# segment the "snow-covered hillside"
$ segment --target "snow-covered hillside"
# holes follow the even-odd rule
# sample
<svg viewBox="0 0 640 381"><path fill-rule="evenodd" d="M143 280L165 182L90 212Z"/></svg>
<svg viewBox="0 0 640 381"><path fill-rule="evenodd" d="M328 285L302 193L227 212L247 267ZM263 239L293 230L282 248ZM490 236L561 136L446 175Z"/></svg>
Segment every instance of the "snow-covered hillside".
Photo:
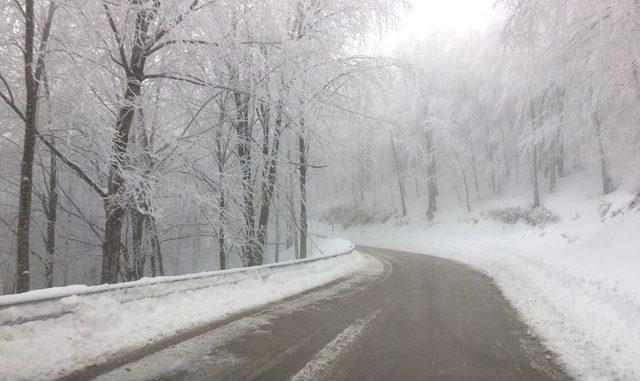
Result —
<svg viewBox="0 0 640 381"><path fill-rule="evenodd" d="M605 196L597 194L596 177L584 171L565 177L556 193L545 196L543 205L560 218L560 222L533 227L521 222L512 225L486 218L488 210L510 206L528 206L530 198L526 193L513 191L521 196L507 196L479 202L470 214L454 200L441 208L433 222L427 222L419 199L415 200L408 216L403 218L392 218L385 223L354 226L345 230L334 227L334 234L351 238L355 243L406 250L454 259L471 265L490 275L528 324L561 359L574 376L588 380L635 380L640 379L640 238L640 212L629 204L637 197L632 188L624 188ZM316 229L332 230L330 226L317 224Z"/></svg>

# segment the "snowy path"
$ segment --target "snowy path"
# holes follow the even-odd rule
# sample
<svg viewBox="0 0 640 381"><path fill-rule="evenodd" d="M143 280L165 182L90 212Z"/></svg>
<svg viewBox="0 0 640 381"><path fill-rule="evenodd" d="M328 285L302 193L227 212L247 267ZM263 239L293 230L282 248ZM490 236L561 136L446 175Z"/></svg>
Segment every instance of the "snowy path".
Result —
<svg viewBox="0 0 640 381"><path fill-rule="evenodd" d="M271 305L266 308L239 316L187 340L182 339L152 353L142 353L124 364L116 364L79 375L74 379L121 380L285 380L289 379L382 380L398 379L459 380L551 380L568 378L538 341L528 334L528 330L489 278L460 263L428 256L374 249L360 248L380 260L365 272L346 280Z"/></svg>

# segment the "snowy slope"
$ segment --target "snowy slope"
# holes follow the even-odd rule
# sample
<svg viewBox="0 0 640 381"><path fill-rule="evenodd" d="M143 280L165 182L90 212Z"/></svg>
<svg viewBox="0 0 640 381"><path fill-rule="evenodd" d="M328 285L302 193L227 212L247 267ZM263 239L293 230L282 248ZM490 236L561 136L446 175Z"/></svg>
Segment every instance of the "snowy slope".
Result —
<svg viewBox="0 0 640 381"><path fill-rule="evenodd" d="M265 266L251 269L244 274L233 269L221 273L234 273L234 282L224 282L203 288L200 283L191 290L170 293L175 286L170 283L163 284L166 292L141 298L122 298L122 293L112 292L81 296L69 296L56 303L73 305L73 312L58 317L32 321L20 324L0 324L0 380L49 380L106 360L115 354L124 351L131 351L190 328L224 318L230 315L296 294L349 275L362 269L370 263L370 259L356 252L346 255L284 267ZM18 302L31 298L47 297L70 291L82 291L110 286L75 287L37 291L19 295L0 297L0 304ZM318 247L327 255L342 252L352 245L344 240L317 239ZM29 304L2 310L2 315L20 315L30 308ZM162 282L164 278L155 278L151 280L141 280L142 288L148 288L148 284ZM27 311L30 315L39 311ZM138 292L133 289L124 293Z"/></svg>
<svg viewBox="0 0 640 381"><path fill-rule="evenodd" d="M423 208L416 208L402 222L397 219L381 224L353 227L346 231L336 230L335 234L348 237L357 243L417 252L454 259L471 265L490 275L529 325L560 358L576 378L587 380L640 380L640 263L640 214L634 209L611 218L611 211L624 208L634 196L629 188L606 196L599 195L593 179L581 175L563 180L563 186L554 194L545 196L544 205L561 218L560 223L534 227L523 224L509 225L484 218L482 212L492 208L508 206L526 206L530 200L523 195L486 201L470 213L459 207L444 206L433 224L422 218ZM603 220L599 212L603 205L611 204L610 212Z"/></svg>

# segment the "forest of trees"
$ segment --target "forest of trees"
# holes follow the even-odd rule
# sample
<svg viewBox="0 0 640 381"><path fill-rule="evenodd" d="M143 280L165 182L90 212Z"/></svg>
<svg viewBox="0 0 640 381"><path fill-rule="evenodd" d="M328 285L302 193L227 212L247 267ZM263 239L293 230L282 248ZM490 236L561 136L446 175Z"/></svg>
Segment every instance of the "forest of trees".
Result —
<svg viewBox="0 0 640 381"><path fill-rule="evenodd" d="M555 192L565 176L581 171L597 174L600 179L592 194L608 194L624 182L637 185L637 159L640 152L640 30L640 2L634 0L614 1L592 0L502 0L497 3L506 18L485 33L437 33L424 40L408 43L397 50L395 57L401 65L394 76L387 79L383 96L372 98L367 119L362 118L357 128L350 130L351 142L358 136L368 137L334 155L350 157L319 184L326 184L325 193L347 192L342 204L383 211L380 221L391 213L401 218L407 214L407 197L418 201L424 218L431 221L437 215L440 196L452 194L469 212L489 198L495 198L515 189L530 200L528 207L544 207L546 195ZM335 173L343 173L332 182Z"/></svg>
<svg viewBox="0 0 640 381"><path fill-rule="evenodd" d="M3 293L76 283L113 283L151 276L255 265L278 259L279 251L295 246L296 257L305 258L308 245L306 201L307 176L318 166L313 156L325 135L326 113L335 106L350 109L355 85L380 62L352 52L373 30L389 27L400 4L394 0L256 0L228 1L192 0L15 0L0 4L0 134L0 263Z"/></svg>
<svg viewBox="0 0 640 381"><path fill-rule="evenodd" d="M374 199L392 182L399 213L407 215L406 194L412 192L423 195L425 219L437 216L439 192L454 190L469 211L478 199L500 194L507 183L525 183L533 207L543 206L545 194L553 192L566 173L580 166L597 168L602 180L598 192L609 193L630 173L640 148L639 0L498 0L507 18L486 35L438 35L403 46L392 59L367 54L366 41L379 31L392 27L407 6L402 0L6 0L0 6L0 292L7 293L78 283L113 283L153 276L257 265L278 260L285 250L303 259L309 247L307 200Z"/></svg>

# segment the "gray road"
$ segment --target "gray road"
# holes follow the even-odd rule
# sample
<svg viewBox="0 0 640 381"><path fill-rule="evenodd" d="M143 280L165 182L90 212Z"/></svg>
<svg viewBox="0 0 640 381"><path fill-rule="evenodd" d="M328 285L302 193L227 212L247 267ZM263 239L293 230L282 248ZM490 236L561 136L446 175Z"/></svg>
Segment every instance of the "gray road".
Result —
<svg viewBox="0 0 640 381"><path fill-rule="evenodd" d="M157 345L144 352L122 356L118 361L88 370L67 379L196 381L213 380L351 380L562 380L569 379L554 359L528 331L515 312L489 278L459 263L428 256L361 247L361 251L370 254L372 263L365 272L304 294L194 331Z"/></svg>

